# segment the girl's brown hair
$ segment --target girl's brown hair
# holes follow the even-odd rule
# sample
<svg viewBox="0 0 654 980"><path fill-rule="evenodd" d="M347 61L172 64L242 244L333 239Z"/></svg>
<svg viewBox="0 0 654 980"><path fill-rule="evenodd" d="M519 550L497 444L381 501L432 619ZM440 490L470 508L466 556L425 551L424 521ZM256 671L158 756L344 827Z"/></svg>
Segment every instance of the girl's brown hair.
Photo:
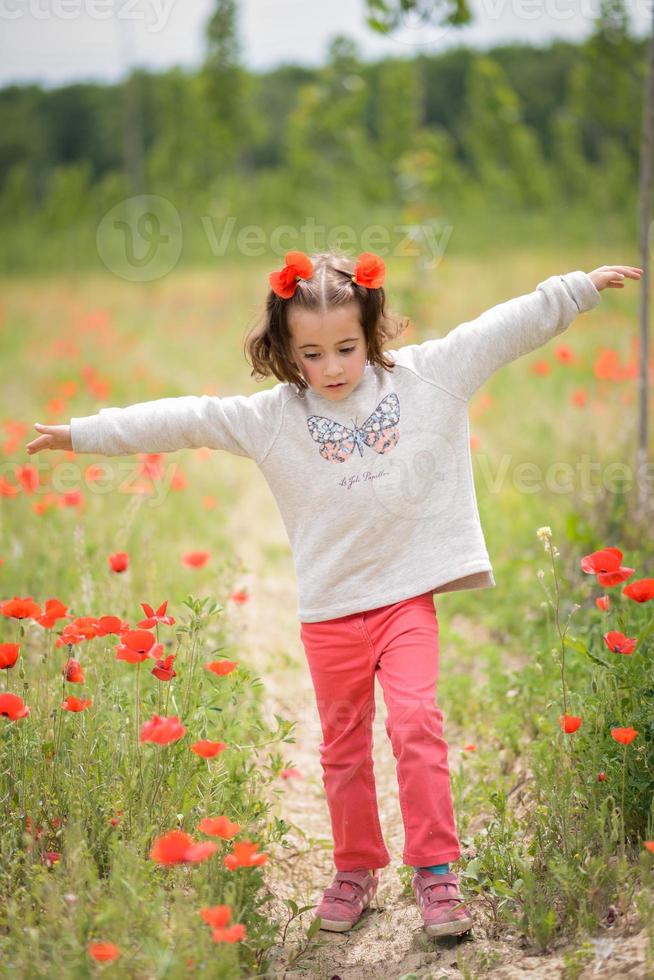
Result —
<svg viewBox="0 0 654 980"><path fill-rule="evenodd" d="M386 297L383 287L369 288L357 285L352 279L357 261L332 251L318 253L310 257L315 271L310 279L299 279L294 295L288 299L281 298L271 288L268 293L264 312L245 338L244 349L246 358L252 366L251 376L258 380L273 375L281 381L295 384L301 393L309 387L294 362L292 351L292 337L288 319L290 308L321 312L353 302L358 303L360 322L364 333L368 361L390 372L394 364L382 350L385 343L395 338L407 328L410 320L386 310Z"/></svg>

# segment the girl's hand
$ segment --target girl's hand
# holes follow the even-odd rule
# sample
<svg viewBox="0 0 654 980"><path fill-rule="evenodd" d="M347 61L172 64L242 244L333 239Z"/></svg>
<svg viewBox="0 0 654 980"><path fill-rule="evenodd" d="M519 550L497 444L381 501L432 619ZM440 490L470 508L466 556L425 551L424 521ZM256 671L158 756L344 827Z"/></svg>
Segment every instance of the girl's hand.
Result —
<svg viewBox="0 0 654 980"><path fill-rule="evenodd" d="M70 433L70 425L45 425L38 423L34 423L34 428L42 434L26 445L26 449L29 455L45 449L55 450L59 449L66 450L72 450L72 443Z"/></svg>
<svg viewBox="0 0 654 980"><path fill-rule="evenodd" d="M608 287L613 288L624 288L624 278L640 279L643 271L642 269L635 267L620 265L613 266L603 266L594 270L588 274L592 281L598 291Z"/></svg>

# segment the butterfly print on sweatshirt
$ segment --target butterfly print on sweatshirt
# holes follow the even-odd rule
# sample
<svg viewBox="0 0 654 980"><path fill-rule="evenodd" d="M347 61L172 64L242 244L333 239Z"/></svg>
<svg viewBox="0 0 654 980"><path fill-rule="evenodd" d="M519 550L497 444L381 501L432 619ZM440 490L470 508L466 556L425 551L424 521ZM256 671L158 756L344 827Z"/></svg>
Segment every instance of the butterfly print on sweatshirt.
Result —
<svg viewBox="0 0 654 980"><path fill-rule="evenodd" d="M389 453L399 442L399 431L400 409L398 396L394 393L385 396L364 423L359 427L353 419L353 429L327 417L316 415L312 415L307 418L307 425L312 438L318 445L320 454L328 461L345 462L357 447L362 457L364 445L380 454Z"/></svg>

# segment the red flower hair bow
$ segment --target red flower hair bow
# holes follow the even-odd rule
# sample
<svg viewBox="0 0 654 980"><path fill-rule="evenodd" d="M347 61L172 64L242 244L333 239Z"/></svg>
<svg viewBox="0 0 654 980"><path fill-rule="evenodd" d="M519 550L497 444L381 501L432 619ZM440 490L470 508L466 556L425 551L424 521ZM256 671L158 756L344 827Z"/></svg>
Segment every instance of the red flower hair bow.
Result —
<svg viewBox="0 0 654 980"><path fill-rule="evenodd" d="M385 264L381 258L373 253L365 252L359 256L352 279L356 284L364 286L368 288L378 288L383 284L385 276Z"/></svg>
<svg viewBox="0 0 654 980"><path fill-rule="evenodd" d="M314 268L312 262L305 253L297 251L289 251L285 257L285 266L281 270L270 273L269 282L272 289L279 297L286 299L291 298L296 291L298 278L309 279L313 274Z"/></svg>

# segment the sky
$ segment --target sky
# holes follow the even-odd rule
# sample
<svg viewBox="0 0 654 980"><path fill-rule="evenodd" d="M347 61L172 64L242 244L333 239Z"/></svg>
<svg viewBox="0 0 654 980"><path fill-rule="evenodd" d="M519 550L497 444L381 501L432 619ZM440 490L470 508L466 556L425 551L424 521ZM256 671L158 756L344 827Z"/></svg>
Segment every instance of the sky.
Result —
<svg viewBox="0 0 654 980"><path fill-rule="evenodd" d="M156 71L179 65L189 69L200 64L205 53L204 30L215 0L0 0L0 84L37 82L52 87L76 81L118 81L133 65ZM576 41L590 34L601 0L470 0L474 24L462 28L426 26L408 20L391 36L378 36L365 25L365 0L241 0L239 7L242 59L251 70L260 71L282 63L321 65L330 39L341 32L357 42L360 56L368 61L383 57L406 57L418 52L438 52L459 44L483 48L515 40L541 45L558 38ZM642 37L650 30L652 0L625 0L632 32Z"/></svg>

